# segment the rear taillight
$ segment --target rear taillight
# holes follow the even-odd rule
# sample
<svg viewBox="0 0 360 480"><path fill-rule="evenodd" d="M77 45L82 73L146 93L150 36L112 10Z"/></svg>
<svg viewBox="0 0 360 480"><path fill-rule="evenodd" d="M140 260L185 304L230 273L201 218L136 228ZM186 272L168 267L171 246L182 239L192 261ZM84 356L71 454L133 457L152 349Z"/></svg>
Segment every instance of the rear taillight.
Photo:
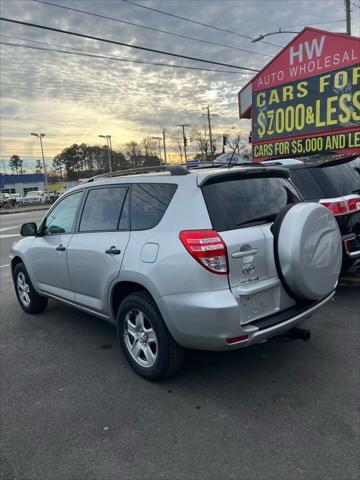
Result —
<svg viewBox="0 0 360 480"><path fill-rule="evenodd" d="M217 232L212 230L193 230L189 231L184 231L180 232L179 237L186 249L194 259L200 263L206 269L213 273L220 274L227 274L228 272L227 252L225 243Z"/></svg>
<svg viewBox="0 0 360 480"><path fill-rule="evenodd" d="M353 244L352 246L353 240L345 240L344 245L345 243L345 249L348 254L352 254L351 253L353 249Z"/></svg>
<svg viewBox="0 0 360 480"><path fill-rule="evenodd" d="M342 215L355 212L360 210L360 195L349 195L347 196L328 199L322 199L318 202L327 208L335 215Z"/></svg>

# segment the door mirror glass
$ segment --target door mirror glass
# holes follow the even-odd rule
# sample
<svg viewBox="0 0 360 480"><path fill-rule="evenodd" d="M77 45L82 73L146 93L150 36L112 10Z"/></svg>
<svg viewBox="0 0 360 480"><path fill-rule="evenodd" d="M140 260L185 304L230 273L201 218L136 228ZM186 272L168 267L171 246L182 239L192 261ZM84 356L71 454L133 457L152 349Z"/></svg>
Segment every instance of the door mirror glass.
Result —
<svg viewBox="0 0 360 480"><path fill-rule="evenodd" d="M30 223L26 223L21 226L20 233L23 236L35 236L37 233L37 227L36 223L32 222Z"/></svg>

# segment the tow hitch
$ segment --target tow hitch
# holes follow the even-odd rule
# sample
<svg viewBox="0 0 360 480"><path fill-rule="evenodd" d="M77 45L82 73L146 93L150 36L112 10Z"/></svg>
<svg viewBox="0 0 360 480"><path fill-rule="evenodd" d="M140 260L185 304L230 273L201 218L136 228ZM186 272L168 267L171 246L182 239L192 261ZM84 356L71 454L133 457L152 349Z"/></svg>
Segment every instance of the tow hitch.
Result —
<svg viewBox="0 0 360 480"><path fill-rule="evenodd" d="M311 337L310 331L311 330L302 328L296 327L295 327L290 330L282 334L275 337L274 338L278 340L283 342L287 342L292 341L298 339L305 341L308 341Z"/></svg>

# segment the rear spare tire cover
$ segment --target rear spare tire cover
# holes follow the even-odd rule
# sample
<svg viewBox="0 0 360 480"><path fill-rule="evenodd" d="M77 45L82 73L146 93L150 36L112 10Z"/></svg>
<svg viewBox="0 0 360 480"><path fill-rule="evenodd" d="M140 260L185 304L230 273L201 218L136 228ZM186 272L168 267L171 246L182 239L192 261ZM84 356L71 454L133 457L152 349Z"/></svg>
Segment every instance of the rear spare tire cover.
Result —
<svg viewBox="0 0 360 480"><path fill-rule="evenodd" d="M287 291L295 298L299 300L317 300L326 296L336 287L341 266L342 258L342 240L336 219L328 209L316 203L298 203L284 208L278 215L274 223L274 252L279 275L282 280Z"/></svg>

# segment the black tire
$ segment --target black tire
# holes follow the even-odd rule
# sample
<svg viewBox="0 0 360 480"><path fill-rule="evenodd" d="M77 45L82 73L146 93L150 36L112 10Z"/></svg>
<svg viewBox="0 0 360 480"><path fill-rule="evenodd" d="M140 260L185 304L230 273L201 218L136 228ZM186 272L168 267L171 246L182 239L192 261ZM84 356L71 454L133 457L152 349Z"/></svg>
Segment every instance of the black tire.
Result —
<svg viewBox="0 0 360 480"><path fill-rule="evenodd" d="M184 350L174 340L168 330L163 320L160 312L157 306L150 296L144 292L137 292L130 295L124 299L119 307L117 314L117 334L123 353L129 364L136 373L152 381L160 381L174 374L182 365L184 358ZM142 312L156 334L156 358L155 363L151 366L143 366L135 361L130 352L126 343L126 337L127 315L134 310Z"/></svg>
<svg viewBox="0 0 360 480"><path fill-rule="evenodd" d="M40 295L36 292L32 284L29 276L25 267L23 263L18 263L15 267L13 273L13 277L16 295L18 300L21 307L26 313L31 314L38 314L43 312L46 307L48 302L47 298ZM20 290L18 284L19 275L25 278L28 289L29 304L24 303L20 296Z"/></svg>

